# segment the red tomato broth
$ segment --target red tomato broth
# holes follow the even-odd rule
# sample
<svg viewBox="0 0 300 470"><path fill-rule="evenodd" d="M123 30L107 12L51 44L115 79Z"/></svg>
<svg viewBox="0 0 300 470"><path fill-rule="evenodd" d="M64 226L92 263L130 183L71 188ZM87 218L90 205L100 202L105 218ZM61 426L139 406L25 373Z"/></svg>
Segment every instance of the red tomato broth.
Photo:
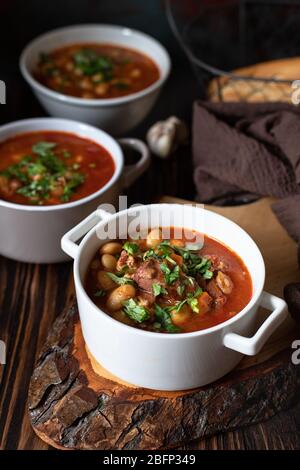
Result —
<svg viewBox="0 0 300 470"><path fill-rule="evenodd" d="M229 248L217 240L205 235L204 238L204 245L200 252L201 255L214 255L219 256L224 259L228 266L228 273L232 280L234 285L234 288L231 294L227 295L227 301L224 307L220 307L211 312L199 317L195 318L195 324L186 326L186 332L213 327L231 318L241 311L251 300L253 293L252 281L248 270L241 258Z"/></svg>
<svg viewBox="0 0 300 470"><path fill-rule="evenodd" d="M122 97L143 90L151 85L159 79L160 75L159 69L155 62L148 56L136 50L112 44L83 43L62 47L41 55L41 59L34 73L35 78L46 87L67 95L89 99L102 99ZM87 53L92 53L107 61L109 68L109 75L106 69L97 68L94 61L91 69L77 64L76 57L82 52Z"/></svg>
<svg viewBox="0 0 300 470"><path fill-rule="evenodd" d="M56 143L58 152L68 152L71 156L67 158L59 158L67 165L77 164L81 165L79 171L85 175L85 181L77 187L68 202L76 201L92 194L102 188L112 177L115 171L115 164L109 152L103 147L97 143L88 139L82 138L74 134L54 131L39 131L28 133L20 134L0 143L0 179L3 171L11 165L17 163L26 155L32 155L32 146L42 141ZM3 192L0 180L0 198L9 202L25 205L30 205L28 198L15 192L9 195ZM51 196L44 201L43 205L50 205L65 204L57 197Z"/></svg>
<svg viewBox="0 0 300 470"><path fill-rule="evenodd" d="M216 256L223 260L226 265L226 272L232 280L234 287L231 293L226 296L227 298L226 304L212 309L206 313L197 314L193 314L191 318L181 325L181 333L187 333L207 329L222 323L230 319L240 312L251 300L253 293L252 281L249 271L240 257L228 247L219 241L206 235L203 235L204 245L198 252L200 256ZM106 301L104 297L95 297L94 293L99 287L95 275L91 267L93 262L99 259L97 253L91 263L87 273L85 285L88 294L95 304L110 315L118 320L135 327L150 331L155 331L151 326L136 324L132 321L127 319L120 319L120 315L116 316L107 310ZM191 233L187 239L183 238L182 241L189 243L193 243L193 239L190 235L196 231L188 231ZM170 305L169 299L165 298L159 302L161 306ZM145 250L145 241L141 239L140 244L142 250ZM199 234L194 241L199 241ZM127 240L116 240L123 243ZM172 239L172 227L170 233ZM100 269L102 269L99 261Z"/></svg>

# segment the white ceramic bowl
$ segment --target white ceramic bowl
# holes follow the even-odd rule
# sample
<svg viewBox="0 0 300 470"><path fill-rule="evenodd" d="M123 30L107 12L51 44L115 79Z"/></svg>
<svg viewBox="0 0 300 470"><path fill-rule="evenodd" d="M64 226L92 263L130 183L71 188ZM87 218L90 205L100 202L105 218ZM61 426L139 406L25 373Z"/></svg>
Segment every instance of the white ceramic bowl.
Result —
<svg viewBox="0 0 300 470"><path fill-rule="evenodd" d="M143 33L124 27L98 24L100 25L80 25L67 27L55 30L42 35L32 41L23 51L20 60L20 66L22 74L43 106L50 115L65 118L71 118L75 117L79 120L97 126L114 135L122 135L138 125L147 115L153 106L158 96L162 86L169 74L170 68L170 59L166 50L158 41ZM149 87L139 92L122 97L109 99L83 99L61 94L42 85L34 78L32 73L36 66L41 52L49 52L57 48L76 43L98 43L114 44L135 49L149 56L158 65L160 72L160 78Z"/></svg>
<svg viewBox="0 0 300 470"><path fill-rule="evenodd" d="M244 261L250 272L253 283L253 296L248 305L238 314L226 322L205 330L181 334L169 334L144 331L118 322L97 307L88 296L84 288L84 279L90 261L98 248L105 240L100 241L97 235L102 228L112 227L116 222L122 227L126 228L134 216L135 208L120 212L112 216L102 211L96 211L78 226L65 235L62 240L62 248L75 259L74 266L74 278L79 311L84 338L90 352L101 365L115 375L128 382L139 386L161 390L177 390L195 388L217 380L235 367L241 359L243 354L252 355L257 353L274 330L285 318L287 314L286 303L281 299L263 291L265 276L265 269L263 259L257 246L247 233L234 223L219 215L201 208L181 205L159 204L141 207L140 214L155 217L163 222L170 214L173 216L172 225L182 227L182 209L184 213L184 227L202 232L223 242L237 253ZM256 331L257 311L260 305L273 312ZM75 242L88 230L90 230L78 246ZM96 225L91 229L92 224Z"/></svg>
<svg viewBox="0 0 300 470"><path fill-rule="evenodd" d="M98 191L82 199L60 205L42 206L22 205L4 201L0 199L0 254L19 261L41 263L51 263L64 261L68 258L61 249L60 241L63 234L103 203L117 204L118 197L124 188L129 187L148 167L150 160L149 151L144 143L136 139L119 139L121 144L136 149L141 155L140 160L134 165L128 167L124 166L123 152L118 142L106 133L91 126L75 121L51 118L38 118L18 121L0 127L0 142L19 134L43 130L49 130L73 133L83 138L87 138L103 146L111 155L115 164L115 171L109 182Z"/></svg>

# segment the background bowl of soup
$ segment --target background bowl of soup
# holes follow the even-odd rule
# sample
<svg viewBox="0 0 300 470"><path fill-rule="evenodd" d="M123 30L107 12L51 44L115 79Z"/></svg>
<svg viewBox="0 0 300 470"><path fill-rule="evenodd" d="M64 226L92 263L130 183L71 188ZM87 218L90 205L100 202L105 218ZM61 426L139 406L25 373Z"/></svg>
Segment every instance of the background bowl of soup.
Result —
<svg viewBox="0 0 300 470"><path fill-rule="evenodd" d="M118 142L106 133L89 125L69 120L50 118L38 118L18 121L0 127L0 254L19 261L41 263L53 263L68 259L60 246L60 239L64 233L103 203L117 204L119 194L147 169L149 162L149 154L146 144L136 139L121 139L120 143L133 148L140 153L139 161L127 168L124 164L123 152Z"/></svg>
<svg viewBox="0 0 300 470"><path fill-rule="evenodd" d="M248 234L237 225L224 217L198 207L168 204L156 204L138 208L134 208L112 215L100 210L95 212L64 236L61 243L64 251L74 258L74 280L83 334L90 357L113 374L129 383L143 387L160 390L178 390L195 388L212 382L223 376L236 366L244 354L254 355L258 352L275 329L287 316L286 303L281 299L263 291L265 279L265 268L262 256L257 246ZM165 227L165 223L176 228L184 228L203 233L211 240L216 240L223 245L223 250L215 243L209 242L209 251L217 249L219 254L229 249L239 261L239 270L244 265L248 275L244 278L249 285L251 277L252 288L242 292L245 299L239 299L240 304L233 316L228 312L228 317L220 318L215 310L210 313L216 317L209 323L209 312L204 324L193 325L188 329L167 331L166 324L160 332L153 322L150 326L153 330L139 328L119 320L107 312L108 304L102 308L87 286L89 270L97 252L103 255L108 253L105 244L109 241L102 236L110 230L113 234L116 227L121 227L119 239L127 239L129 227L135 225L138 214L140 228L149 230L149 220L154 221L155 225ZM257 312L260 305L272 312L262 325L257 325ZM141 305L137 308L127 296L125 307L131 309L135 319L141 319L142 312ZM153 265L150 277L153 283L157 282ZM237 296L241 294L236 278L230 273L238 291ZM87 232L80 244L75 243ZM144 283L149 276L145 273L143 277ZM189 296L190 303L195 307L193 299ZM113 253L120 253L116 246ZM141 281L134 277L137 284ZM121 287L128 285L121 282ZM109 296L107 302L112 302ZM128 246L129 251L134 248Z"/></svg>
<svg viewBox="0 0 300 470"><path fill-rule="evenodd" d="M139 124L147 115L153 106L170 71L170 59L166 50L158 41L143 33L119 26L101 25L83 25L62 28L43 34L31 42L24 50L20 59L20 66L22 74L43 106L50 115L65 118L71 118L75 115L81 121L98 126L114 135L121 135Z"/></svg>

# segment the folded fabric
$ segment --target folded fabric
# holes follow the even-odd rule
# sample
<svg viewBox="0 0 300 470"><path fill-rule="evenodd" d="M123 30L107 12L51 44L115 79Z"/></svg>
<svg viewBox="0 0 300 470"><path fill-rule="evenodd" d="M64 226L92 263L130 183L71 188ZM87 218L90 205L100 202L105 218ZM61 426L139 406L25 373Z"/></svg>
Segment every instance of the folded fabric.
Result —
<svg viewBox="0 0 300 470"><path fill-rule="evenodd" d="M272 196L279 200L271 206L278 219L293 239L300 243L300 111L297 107L284 103L222 103L196 102L194 108L193 133L193 143L194 177L198 195L198 200L222 205L235 203L250 202L262 196ZM300 321L300 283L293 283L285 286L284 293L291 313L295 320Z"/></svg>
<svg viewBox="0 0 300 470"><path fill-rule="evenodd" d="M273 209L279 220L289 233L296 241L300 242L300 147L299 143L300 129L300 111L297 107L284 103L220 103L198 102L194 106L193 139L194 178L198 194L199 201L221 204L243 200L250 201L256 199L260 196L271 196L281 199L273 205Z"/></svg>

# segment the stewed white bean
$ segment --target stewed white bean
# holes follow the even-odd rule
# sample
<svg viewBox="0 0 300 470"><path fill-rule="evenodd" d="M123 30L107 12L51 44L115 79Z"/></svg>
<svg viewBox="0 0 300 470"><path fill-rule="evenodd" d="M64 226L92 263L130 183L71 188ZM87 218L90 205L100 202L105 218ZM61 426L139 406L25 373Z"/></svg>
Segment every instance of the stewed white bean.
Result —
<svg viewBox="0 0 300 470"><path fill-rule="evenodd" d="M100 248L100 254L109 254L113 255L118 254L122 251L122 244L121 244L117 242L109 242L105 244Z"/></svg>
<svg viewBox="0 0 300 470"><path fill-rule="evenodd" d="M116 258L112 255L107 253L101 256L101 262L103 267L108 270L111 271L115 270L117 262Z"/></svg>
<svg viewBox="0 0 300 470"><path fill-rule="evenodd" d="M106 305L109 311L113 312L122 309L123 305L123 302L131 298L134 298L136 294L136 289L130 284L126 284L121 286L120 286L113 290L108 297Z"/></svg>
<svg viewBox="0 0 300 470"><path fill-rule="evenodd" d="M107 272L102 270L99 270L97 273L97 280L100 288L104 289L105 290L109 290L115 287L116 284L114 282L107 274Z"/></svg>

